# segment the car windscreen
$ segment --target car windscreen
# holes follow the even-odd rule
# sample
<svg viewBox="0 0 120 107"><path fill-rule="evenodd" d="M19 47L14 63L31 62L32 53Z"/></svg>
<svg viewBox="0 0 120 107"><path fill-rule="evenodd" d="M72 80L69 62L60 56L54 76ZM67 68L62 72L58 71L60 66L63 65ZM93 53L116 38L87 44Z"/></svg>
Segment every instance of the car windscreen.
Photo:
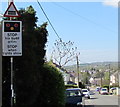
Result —
<svg viewBox="0 0 120 107"><path fill-rule="evenodd" d="M86 90L82 90L82 92L89 92Z"/></svg>
<svg viewBox="0 0 120 107"><path fill-rule="evenodd" d="M81 94L79 90L68 90L67 89L66 94L67 97L72 96L81 96Z"/></svg>
<svg viewBox="0 0 120 107"><path fill-rule="evenodd" d="M102 89L102 91L107 91L107 89Z"/></svg>

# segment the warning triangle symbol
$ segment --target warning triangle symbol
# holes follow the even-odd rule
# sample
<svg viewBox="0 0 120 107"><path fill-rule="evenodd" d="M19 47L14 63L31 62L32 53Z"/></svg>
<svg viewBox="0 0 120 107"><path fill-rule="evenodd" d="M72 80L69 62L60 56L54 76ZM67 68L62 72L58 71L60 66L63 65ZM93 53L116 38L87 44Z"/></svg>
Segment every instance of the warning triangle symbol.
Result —
<svg viewBox="0 0 120 107"><path fill-rule="evenodd" d="M13 2L11 2L6 11L4 15L4 17L20 17L20 16Z"/></svg>

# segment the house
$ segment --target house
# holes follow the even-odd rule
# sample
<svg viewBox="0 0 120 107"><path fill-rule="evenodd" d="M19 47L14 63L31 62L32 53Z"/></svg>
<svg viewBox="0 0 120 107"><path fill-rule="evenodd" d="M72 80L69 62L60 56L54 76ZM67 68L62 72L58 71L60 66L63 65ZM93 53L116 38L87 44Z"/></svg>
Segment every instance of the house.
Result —
<svg viewBox="0 0 120 107"><path fill-rule="evenodd" d="M119 75L120 75L118 71L117 71L111 75L110 78L110 85L115 85L119 84Z"/></svg>
<svg viewBox="0 0 120 107"><path fill-rule="evenodd" d="M97 83L94 77L91 77L89 80L92 85L96 85Z"/></svg>
<svg viewBox="0 0 120 107"><path fill-rule="evenodd" d="M60 67L58 64L54 63L53 63L55 67L60 71L58 72L61 72L63 76L65 85L70 84L76 85L75 80L74 72L69 71L71 72L69 72L65 69Z"/></svg>

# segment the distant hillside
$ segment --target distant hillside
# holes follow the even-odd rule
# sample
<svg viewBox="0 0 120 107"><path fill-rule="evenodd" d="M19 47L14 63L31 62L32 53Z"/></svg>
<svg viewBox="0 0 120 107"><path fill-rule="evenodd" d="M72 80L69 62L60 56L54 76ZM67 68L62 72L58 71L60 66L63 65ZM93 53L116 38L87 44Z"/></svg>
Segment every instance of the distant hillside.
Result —
<svg viewBox="0 0 120 107"><path fill-rule="evenodd" d="M112 69L117 70L118 68L118 62L96 62L92 63L88 63L80 64L79 66L81 71L82 70L91 70L92 68L99 69L108 69L109 67L108 66L110 63L110 69ZM64 68L69 71L76 71L77 65L72 65L68 66L65 66Z"/></svg>

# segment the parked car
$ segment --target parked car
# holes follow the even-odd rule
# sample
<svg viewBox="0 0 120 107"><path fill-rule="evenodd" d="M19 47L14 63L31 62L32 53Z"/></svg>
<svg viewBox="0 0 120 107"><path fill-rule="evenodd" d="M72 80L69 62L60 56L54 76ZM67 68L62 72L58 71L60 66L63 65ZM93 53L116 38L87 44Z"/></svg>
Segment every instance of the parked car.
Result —
<svg viewBox="0 0 120 107"><path fill-rule="evenodd" d="M85 101L84 96L82 92L82 89L80 88L73 88L69 89L66 89L66 107L83 107L85 105Z"/></svg>
<svg viewBox="0 0 120 107"><path fill-rule="evenodd" d="M96 91L100 93L98 94L100 94L101 87L96 87Z"/></svg>
<svg viewBox="0 0 120 107"><path fill-rule="evenodd" d="M112 87L112 88L109 89L111 90L116 90L116 87Z"/></svg>
<svg viewBox="0 0 120 107"><path fill-rule="evenodd" d="M85 97L89 99L90 99L90 91L87 89L82 89L82 91Z"/></svg>
<svg viewBox="0 0 120 107"><path fill-rule="evenodd" d="M111 88L110 89L109 95L110 93L111 95L115 93L116 87L113 87Z"/></svg>
<svg viewBox="0 0 120 107"><path fill-rule="evenodd" d="M98 91L99 92L101 88L102 87L96 87L96 91Z"/></svg>
<svg viewBox="0 0 120 107"><path fill-rule="evenodd" d="M108 89L106 88L101 88L100 93L102 95L108 95L109 93L108 94Z"/></svg>

